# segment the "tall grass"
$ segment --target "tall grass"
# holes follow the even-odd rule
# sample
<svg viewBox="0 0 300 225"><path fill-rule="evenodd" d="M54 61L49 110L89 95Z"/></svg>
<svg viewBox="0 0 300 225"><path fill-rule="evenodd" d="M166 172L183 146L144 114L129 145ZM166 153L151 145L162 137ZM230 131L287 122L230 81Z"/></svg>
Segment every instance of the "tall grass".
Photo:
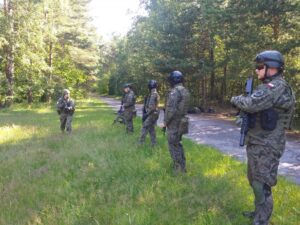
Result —
<svg viewBox="0 0 300 225"><path fill-rule="evenodd" d="M251 225L250 221L241 216L242 211L252 209L253 196L246 179L246 165L224 155L209 147L195 144L188 140L184 140L188 173L176 177L172 175L170 158L165 137L158 131L158 147L154 148L137 146L141 119L135 119L135 135L126 135L124 128L120 125L112 126L114 115L106 105L94 99L79 102L73 124L74 131L71 135L61 134L59 130L59 121L54 109L45 106L28 108L20 106L0 112L0 224L7 225L27 224L64 225L118 225L177 225ZM300 187L280 178L278 185L274 188L275 208L272 219L272 224L281 225L300 225Z"/></svg>

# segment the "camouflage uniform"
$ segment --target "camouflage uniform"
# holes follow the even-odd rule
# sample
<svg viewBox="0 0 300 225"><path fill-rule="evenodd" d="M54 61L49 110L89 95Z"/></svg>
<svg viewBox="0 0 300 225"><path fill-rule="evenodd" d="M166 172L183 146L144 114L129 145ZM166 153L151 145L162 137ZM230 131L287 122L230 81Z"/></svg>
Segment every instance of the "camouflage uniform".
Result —
<svg viewBox="0 0 300 225"><path fill-rule="evenodd" d="M130 133L134 131L133 124L133 117L134 117L136 113L135 104L135 99L136 99L133 91L131 89L127 94L126 92L122 100L123 105L124 109L123 115L125 120L126 128L127 133Z"/></svg>
<svg viewBox="0 0 300 225"><path fill-rule="evenodd" d="M183 147L181 143L183 133L181 132L180 127L183 119L187 113L188 108L189 104L190 95L187 89L182 86L182 83L180 83L175 85L169 92L167 98L165 107L165 111L164 122L167 128L168 140L169 149L174 165L174 169L176 173L180 168L182 172L186 172L186 167L184 151Z"/></svg>
<svg viewBox="0 0 300 225"><path fill-rule="evenodd" d="M154 146L156 143L156 135L155 126L159 116L159 112L158 107L160 97L159 96L156 89L154 88L153 88L147 98L145 106L144 105L147 116L146 120L143 123L141 132L140 143L144 143L147 133L149 132L151 140L152 145Z"/></svg>
<svg viewBox="0 0 300 225"><path fill-rule="evenodd" d="M73 100L69 98L70 99L64 99L64 97L60 97L57 103L57 110L60 116L60 127L62 132L66 131L65 130L70 134L72 130L72 126L71 125L73 117L73 114L75 110L75 104Z"/></svg>
<svg viewBox="0 0 300 225"><path fill-rule="evenodd" d="M271 187L276 185L277 181L277 173L280 159L284 151L285 145L285 129L290 128L290 124L294 109L295 99L292 90L286 81L282 78L282 74L278 73L276 76L268 77L263 81L263 84L259 85L250 97L240 96L233 97L231 101L232 103L242 110L252 114L256 118L255 127L249 130L246 138L248 163L248 180L253 189L255 196L255 211L253 215L255 225L267 225L272 213L273 207L273 200ZM263 115L267 115L265 113L269 108L273 109L278 116L277 121L276 127L272 130L266 130L264 123L267 122L267 126L274 122L267 121ZM257 194L256 189L258 184L263 184L263 188L264 196L262 197Z"/></svg>

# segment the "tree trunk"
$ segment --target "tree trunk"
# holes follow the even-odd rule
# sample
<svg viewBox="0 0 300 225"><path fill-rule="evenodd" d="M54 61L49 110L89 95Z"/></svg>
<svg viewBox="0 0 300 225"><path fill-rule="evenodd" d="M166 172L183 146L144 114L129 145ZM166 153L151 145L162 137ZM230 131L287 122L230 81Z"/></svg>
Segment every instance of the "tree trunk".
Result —
<svg viewBox="0 0 300 225"><path fill-rule="evenodd" d="M277 41L279 37L280 25L280 20L279 15L275 15L273 19L273 35L275 40Z"/></svg>
<svg viewBox="0 0 300 225"><path fill-rule="evenodd" d="M223 70L223 81L221 85L221 103L224 103L224 100L227 94L227 65L228 64L224 65Z"/></svg>
<svg viewBox="0 0 300 225"><path fill-rule="evenodd" d="M9 35L8 39L9 45L6 49L6 66L5 70L7 83L7 87L5 105L7 107L11 106L11 105L13 101L13 88L14 68L14 27L13 12L13 8L12 1L11 0L8 0L4 1L4 10L6 10L5 14L9 23Z"/></svg>
<svg viewBox="0 0 300 225"><path fill-rule="evenodd" d="M49 46L48 64L48 65L50 69L49 75L48 86L49 90L47 92L45 97L45 101L48 103L50 103L52 99L51 96L52 94L50 90L52 87L52 72L53 56L53 43L54 42L50 41Z"/></svg>
<svg viewBox="0 0 300 225"><path fill-rule="evenodd" d="M28 104L32 104L33 100L33 93L31 88L28 88L27 93L27 98Z"/></svg>
<svg viewBox="0 0 300 225"><path fill-rule="evenodd" d="M7 5L7 1L9 0L4 0L3 6L4 10L4 15L7 16L8 10Z"/></svg>
<svg viewBox="0 0 300 225"><path fill-rule="evenodd" d="M210 99L213 100L215 99L215 70L214 66L215 68L214 55L214 47L212 42L214 41L212 40L209 51L211 72L210 75Z"/></svg>
<svg viewBox="0 0 300 225"><path fill-rule="evenodd" d="M207 96L206 85L207 87L206 82L206 78L207 77L203 76L202 83L202 104L203 110L206 110L207 104Z"/></svg>

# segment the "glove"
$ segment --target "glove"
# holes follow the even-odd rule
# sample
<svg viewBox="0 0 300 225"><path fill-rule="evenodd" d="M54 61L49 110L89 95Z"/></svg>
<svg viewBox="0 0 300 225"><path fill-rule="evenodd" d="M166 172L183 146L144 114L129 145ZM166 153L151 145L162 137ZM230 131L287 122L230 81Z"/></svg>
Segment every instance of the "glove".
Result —
<svg viewBox="0 0 300 225"><path fill-rule="evenodd" d="M235 124L239 127L241 127L243 120L240 114L237 116L236 117Z"/></svg>

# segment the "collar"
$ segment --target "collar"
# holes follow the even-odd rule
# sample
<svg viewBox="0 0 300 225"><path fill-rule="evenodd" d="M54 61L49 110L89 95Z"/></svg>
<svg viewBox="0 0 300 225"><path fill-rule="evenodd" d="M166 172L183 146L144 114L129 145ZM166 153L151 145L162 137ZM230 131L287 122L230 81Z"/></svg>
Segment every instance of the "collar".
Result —
<svg viewBox="0 0 300 225"><path fill-rule="evenodd" d="M179 84L175 84L174 87L175 88L179 86L183 86L183 84L181 83L177 83Z"/></svg>
<svg viewBox="0 0 300 225"><path fill-rule="evenodd" d="M157 92L156 88L152 88L154 89L151 89L151 93L153 93Z"/></svg>
<svg viewBox="0 0 300 225"><path fill-rule="evenodd" d="M275 75L271 76L269 76L263 80L263 83L268 83L272 81L277 79L281 79L283 75L281 72L276 73Z"/></svg>

